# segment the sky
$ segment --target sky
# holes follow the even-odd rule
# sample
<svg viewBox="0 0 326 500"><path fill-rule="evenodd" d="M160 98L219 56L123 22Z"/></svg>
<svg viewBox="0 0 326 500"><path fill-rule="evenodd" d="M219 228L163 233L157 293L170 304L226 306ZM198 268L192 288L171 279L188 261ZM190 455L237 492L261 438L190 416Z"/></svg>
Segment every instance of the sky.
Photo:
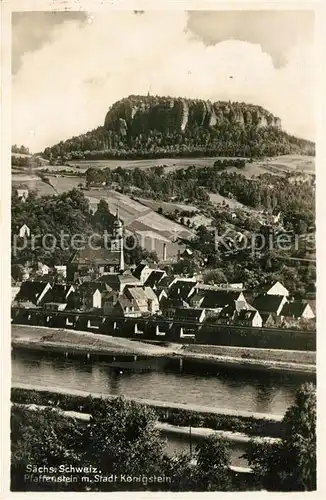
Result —
<svg viewBox="0 0 326 500"><path fill-rule="evenodd" d="M220 100L243 101L262 106L281 118L283 129L292 134L313 140L315 136L314 102L315 86L314 15L312 11L163 11L157 12L109 11L91 14L83 12L32 12L14 13L12 23L12 143L27 145L33 153L102 125L108 108L116 101L131 94L147 94Z"/></svg>

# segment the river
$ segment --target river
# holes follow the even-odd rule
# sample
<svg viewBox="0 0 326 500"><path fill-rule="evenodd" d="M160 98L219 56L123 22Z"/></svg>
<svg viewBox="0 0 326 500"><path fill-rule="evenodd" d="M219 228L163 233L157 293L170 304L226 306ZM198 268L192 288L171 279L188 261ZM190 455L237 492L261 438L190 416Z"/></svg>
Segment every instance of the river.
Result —
<svg viewBox="0 0 326 500"><path fill-rule="evenodd" d="M226 371L217 375L197 375L189 373L150 371L141 372L125 371L118 373L105 362L91 361L70 358L66 359L59 355L55 356L24 350L14 350L12 357L12 382L29 384L45 388L54 388L75 389L85 391L164 401L208 406L213 407L267 413L282 414L293 401L296 389L302 381L296 376L276 374L256 374L240 371ZM189 438L185 436L169 436L167 444L167 451L171 453L182 450L189 450ZM245 450L244 445L234 444L232 451L232 465L247 465L241 457Z"/></svg>
<svg viewBox="0 0 326 500"><path fill-rule="evenodd" d="M278 373L253 373L234 370L225 370L216 375L208 375L174 372L147 371L137 372L126 370L118 374L106 362L90 361L83 359L78 359L49 356L45 354L17 350L12 356L12 381L18 383L25 383L47 387L69 388L86 391L164 401L224 408L262 413L283 414L294 399L295 391L303 381L298 376Z"/></svg>

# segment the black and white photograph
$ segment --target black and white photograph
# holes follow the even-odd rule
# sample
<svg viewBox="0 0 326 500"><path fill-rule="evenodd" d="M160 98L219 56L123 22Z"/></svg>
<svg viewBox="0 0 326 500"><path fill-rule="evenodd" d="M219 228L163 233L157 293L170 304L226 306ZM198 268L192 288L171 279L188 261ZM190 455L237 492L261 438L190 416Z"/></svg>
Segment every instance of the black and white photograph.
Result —
<svg viewBox="0 0 326 500"><path fill-rule="evenodd" d="M8 336L10 344L10 492L311 492L317 490L316 429L316 168L316 11L311 4L299 9L269 4L269 8L221 7L193 10L167 2L165 8L146 10L107 8L82 9L78 2L64 2L51 10L35 10L11 12L11 150L10 185L11 239Z"/></svg>

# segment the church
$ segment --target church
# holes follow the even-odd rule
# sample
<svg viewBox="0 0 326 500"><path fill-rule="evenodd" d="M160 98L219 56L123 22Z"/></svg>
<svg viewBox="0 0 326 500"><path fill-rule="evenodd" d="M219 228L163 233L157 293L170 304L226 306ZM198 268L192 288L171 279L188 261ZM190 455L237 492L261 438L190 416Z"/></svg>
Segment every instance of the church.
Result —
<svg viewBox="0 0 326 500"><path fill-rule="evenodd" d="M67 277L68 281L75 281L78 279L83 279L92 275L97 277L109 273L119 273L123 272L125 268L124 257L124 227L119 215L119 211L117 208L113 229L112 239L108 239L104 247L92 248L90 245L80 250L76 251L67 267Z"/></svg>

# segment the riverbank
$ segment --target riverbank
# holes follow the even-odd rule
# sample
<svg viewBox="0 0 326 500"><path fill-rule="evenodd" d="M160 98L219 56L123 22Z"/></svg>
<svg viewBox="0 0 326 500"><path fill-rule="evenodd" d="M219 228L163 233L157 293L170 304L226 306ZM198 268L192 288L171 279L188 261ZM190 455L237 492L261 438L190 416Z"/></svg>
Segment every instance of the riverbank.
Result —
<svg viewBox="0 0 326 500"><path fill-rule="evenodd" d="M213 431L234 444L241 445L247 444L251 438L264 441L281 437L283 433L282 421L284 416L232 410L224 408L217 408L195 405L181 404L129 397L123 397L128 401L151 408L155 413L162 430L171 437L185 438L189 433L189 428L195 429L192 437L201 439ZM63 411L90 414L94 412L100 400L113 401L116 396L93 393L68 389L44 388L38 385L32 386L25 384L13 384L11 391L11 403L22 404L60 408Z"/></svg>
<svg viewBox="0 0 326 500"><path fill-rule="evenodd" d="M198 344L190 345L169 343L162 345L152 342L145 342L75 330L56 329L36 326L12 325L12 347L23 349L38 350L48 352L79 353L83 353L89 356L111 356L120 355L143 356L147 359L156 358L168 359L173 358L179 358L181 367L183 361L215 366L225 366L262 371L277 371L312 375L316 374L316 353L311 351L294 351L271 349L249 348L226 346L215 346Z"/></svg>
<svg viewBox="0 0 326 500"><path fill-rule="evenodd" d="M231 443L249 444L250 439L249 437L239 433L233 433L221 431L215 431L211 429L195 428L191 428L191 439L195 441L201 440L211 435L215 435L225 439ZM11 407L16 406L20 406L32 411L41 411L49 408L67 418L71 418L81 422L89 423L91 416L91 414L74 411L66 411L56 407L51 407L47 405L23 404L15 403L11 403ZM171 434L175 436L181 437L185 436L189 438L190 434L189 428L184 428L158 422L157 422L156 427L159 431L162 437L168 439ZM237 473L248 474L252 473L252 469L250 467L243 465L240 466L230 462L229 467L232 471ZM266 442L275 443L279 442L278 438L257 438L255 442L262 443ZM193 459L192 463L196 463Z"/></svg>

